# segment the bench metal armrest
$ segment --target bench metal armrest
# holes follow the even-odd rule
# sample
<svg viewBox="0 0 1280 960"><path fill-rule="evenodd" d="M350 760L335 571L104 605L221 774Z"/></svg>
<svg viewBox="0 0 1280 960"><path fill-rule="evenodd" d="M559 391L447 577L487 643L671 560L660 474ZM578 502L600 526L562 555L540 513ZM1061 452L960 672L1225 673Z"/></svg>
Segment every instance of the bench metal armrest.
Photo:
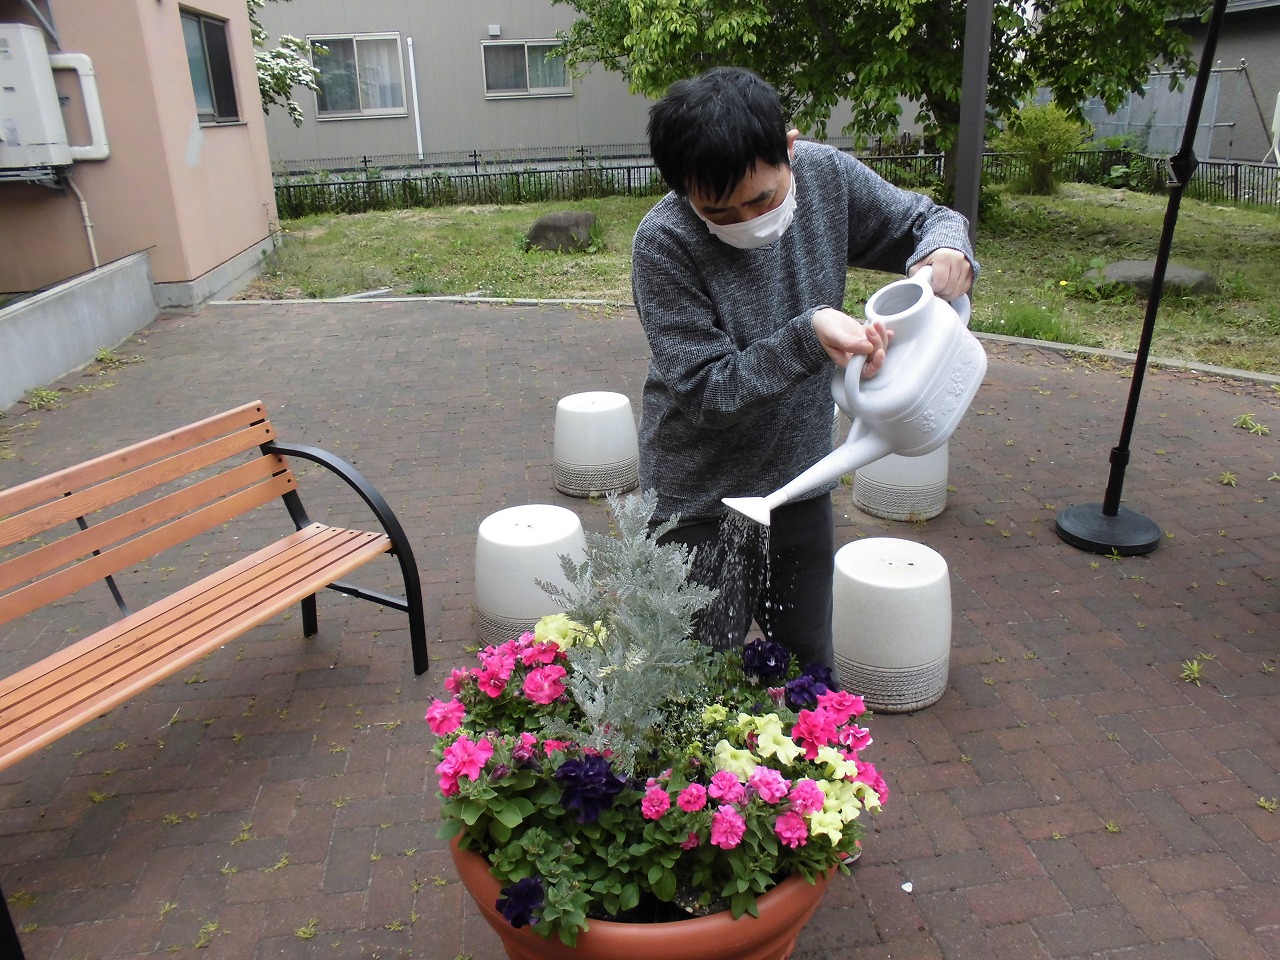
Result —
<svg viewBox="0 0 1280 960"><path fill-rule="evenodd" d="M428 661L425 639L425 620L419 574L408 538L390 505L357 468L342 458L319 447L285 442L276 439L259 445L264 453L300 458L322 466L344 481L370 508L392 543L392 552L399 561L405 585L407 610L410 621L411 643L415 674L426 672ZM300 498L296 495L286 497L286 505L298 530L310 523Z"/></svg>

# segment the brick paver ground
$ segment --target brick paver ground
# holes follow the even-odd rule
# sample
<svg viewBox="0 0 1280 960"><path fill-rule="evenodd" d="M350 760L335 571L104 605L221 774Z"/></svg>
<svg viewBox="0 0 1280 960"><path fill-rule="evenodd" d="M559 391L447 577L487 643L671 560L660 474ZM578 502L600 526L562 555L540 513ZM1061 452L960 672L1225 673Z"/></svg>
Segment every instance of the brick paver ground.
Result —
<svg viewBox="0 0 1280 960"><path fill-rule="evenodd" d="M252 399L263 399L286 438L325 446L357 463L398 511L413 541L426 592L432 671L414 678L401 616L333 593L321 599L321 634L304 641L297 616L270 624L0 776L0 877L29 958L67 960L187 955L215 958L499 958L500 948L460 888L437 834L424 709L475 635L471 605L474 541L480 519L504 506L543 501L577 509L589 529L604 529L603 507L554 492L550 459L556 399L586 389L619 390L637 402L647 350L629 309L387 302L211 305L195 314L162 318L118 352L144 359L99 377L68 376L63 410L9 410L0 482L6 486ZM1130 385L1129 364L990 340L988 377L950 446L952 491L944 514L921 525L876 520L854 510L847 488L838 493L839 542L877 534L921 540L948 559L955 604L950 688L938 704L912 715L875 717L875 754L894 792L852 877L837 879L799 943L796 958L1226 960L1280 957L1280 813L1261 806L1280 792L1280 396L1273 384L1161 369L1147 375L1126 483L1126 503L1158 522L1166 535L1153 555L1113 560L1064 545L1052 528L1058 508L1100 501ZM95 595L0 631L0 673L84 631L104 610ZM252 531L237 529L203 553L180 552L137 571L141 594L164 589L189 569L252 546ZM343 522L361 513L309 469L301 481L313 511ZM1201 685L1181 681L1182 662L1204 655ZM1232 425L1244 413L1277 431L1265 436Z"/></svg>

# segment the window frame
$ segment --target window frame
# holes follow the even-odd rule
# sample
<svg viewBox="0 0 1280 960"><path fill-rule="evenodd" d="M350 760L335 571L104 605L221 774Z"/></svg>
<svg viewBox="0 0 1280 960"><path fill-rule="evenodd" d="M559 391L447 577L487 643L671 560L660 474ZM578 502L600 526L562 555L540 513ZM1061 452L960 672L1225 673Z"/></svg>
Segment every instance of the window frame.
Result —
<svg viewBox="0 0 1280 960"><path fill-rule="evenodd" d="M563 42L555 38L532 38L520 40L485 40L481 42L482 73L485 99L494 100L557 97L569 97L573 95L573 80L566 65L565 72L566 84L562 87L529 87L529 47L559 47ZM522 47L525 55L525 68L526 90L507 90L491 91L489 86L488 63L485 52L489 47Z"/></svg>
<svg viewBox="0 0 1280 960"><path fill-rule="evenodd" d="M184 40L184 49L192 79L198 121L203 125L214 126L240 123L244 120L240 114L228 25L228 20L180 6L179 11ZM192 62L186 42L186 22L194 23L200 34L202 63L197 64ZM201 111L200 96L195 87L194 74L197 68L203 69L213 112Z"/></svg>
<svg viewBox="0 0 1280 960"><path fill-rule="evenodd" d="M324 76L315 53L315 45L330 41L351 41L356 67L356 77L357 89L362 84L359 48L361 42L394 40L396 47L395 58L401 103L399 107L361 107L357 110L321 110L321 90L314 91L315 114L318 122L349 120L407 117L409 92L404 64L404 44L399 31L330 33L309 35L305 37L313 64L321 74L317 82L323 90Z"/></svg>

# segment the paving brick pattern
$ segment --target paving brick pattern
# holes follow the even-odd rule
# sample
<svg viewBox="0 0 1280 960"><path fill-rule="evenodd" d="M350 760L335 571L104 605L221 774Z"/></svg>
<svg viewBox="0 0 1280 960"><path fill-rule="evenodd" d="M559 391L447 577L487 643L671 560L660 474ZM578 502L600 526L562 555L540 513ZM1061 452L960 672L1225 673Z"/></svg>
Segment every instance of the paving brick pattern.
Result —
<svg viewBox="0 0 1280 960"><path fill-rule="evenodd" d="M0 483L15 483L251 399L263 399L286 438L327 447L357 464L394 505L412 538L425 587L432 671L414 678L401 616L334 594L321 599L319 636L303 640L298 616L274 622L0 776L0 877L29 958L57 960L193 955L214 958L498 958L502 952L457 882L437 831L424 709L474 637L471 566L480 519L505 506L542 501L577 509L588 529L605 529L603 507L555 492L550 450L556 399L584 389L619 390L638 402L647 350L628 309L389 302L212 305L195 314L162 318L118 352L144 359L105 375L67 377L63 410L10 409ZM1053 532L1057 509L1101 500L1131 381L1129 363L989 340L990 371L951 448L949 507L920 525L877 520L854 510L847 488L837 492L839 543L874 534L920 540L947 558L955 601L950 686L939 703L915 714L874 718L875 754L894 792L852 876L837 879L799 943L795 958L1237 960L1280 956L1280 814L1258 804L1280 795L1280 656L1280 396L1273 384L1162 368L1147 374L1125 486L1126 503L1162 526L1161 547L1144 558L1110 559L1068 547ZM100 597L87 595L0 630L0 671L8 671L84 631L108 611ZM253 548L255 531L231 528L211 546L176 552L135 571L135 597L165 590L202 564ZM346 494L306 467L301 487L314 513L341 523L362 519ZM1205 655L1201 685L1181 681L1182 662ZM1277 432L1262 436L1232 425L1245 412Z"/></svg>

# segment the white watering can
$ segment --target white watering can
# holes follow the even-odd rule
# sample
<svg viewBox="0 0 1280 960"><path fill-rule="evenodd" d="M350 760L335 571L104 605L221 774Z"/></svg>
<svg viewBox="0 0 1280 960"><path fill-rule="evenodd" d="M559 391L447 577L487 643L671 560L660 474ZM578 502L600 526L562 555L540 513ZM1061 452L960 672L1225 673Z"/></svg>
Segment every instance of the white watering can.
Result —
<svg viewBox="0 0 1280 960"><path fill-rule="evenodd" d="M856 356L845 369L834 372L831 390L836 403L854 424L845 443L780 489L764 497L724 498L727 507L767 526L772 509L890 454L919 457L938 448L949 438L971 402L986 371L987 359L981 344L967 328L970 306L967 295L951 303L936 297L931 288L932 267L924 267L913 276L884 286L869 297L865 312L867 322L881 321L894 334L882 366L875 376L863 381L864 356Z"/></svg>

